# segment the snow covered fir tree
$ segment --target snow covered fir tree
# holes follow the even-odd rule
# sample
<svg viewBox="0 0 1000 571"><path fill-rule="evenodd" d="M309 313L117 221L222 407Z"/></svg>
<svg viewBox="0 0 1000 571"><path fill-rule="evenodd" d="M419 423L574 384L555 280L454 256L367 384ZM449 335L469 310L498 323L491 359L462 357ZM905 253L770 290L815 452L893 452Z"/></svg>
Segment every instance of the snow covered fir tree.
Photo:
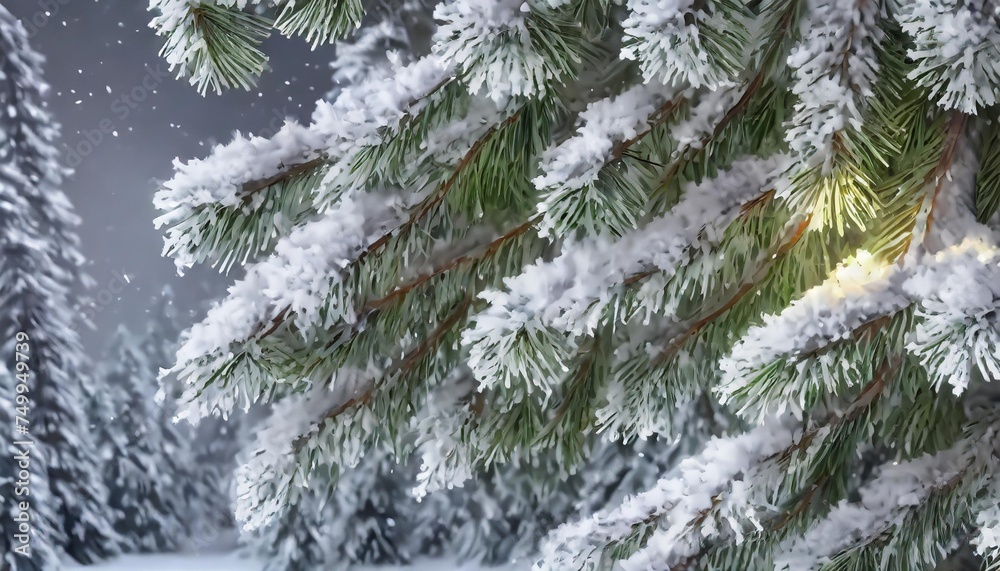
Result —
<svg viewBox="0 0 1000 571"><path fill-rule="evenodd" d="M156 376L158 370L149 363L148 355L143 352L134 334L121 325L111 340L111 353L106 362L110 365L104 375L105 385L116 389L97 399L97 403L111 409L111 414L94 421L99 434L106 482L110 493L109 504L116 530L122 538L123 552L161 552L175 550L185 535L185 510L180 505L188 499L171 484L177 480L176 465L190 462L190 458L179 458L177 445L170 450L172 423L163 421L163 416L153 397L158 387Z"/></svg>
<svg viewBox="0 0 1000 571"><path fill-rule="evenodd" d="M25 28L0 5L0 160L0 331L4 365L0 373L4 451L0 465L0 525L2 529L0 570L56 570L63 554L83 564L117 553L117 539L106 512L108 493L100 476L95 446L88 428L83 396L95 390L77 330L78 323L71 290L83 281L76 216L66 195L58 188L66 171L59 164L55 142L59 129L42 103L47 87L42 78L42 58L28 46ZM20 525L24 517L22 503L26 501L33 528L26 538Z"/></svg>
<svg viewBox="0 0 1000 571"><path fill-rule="evenodd" d="M0 373L0 431L5 441L0 466L0 571L58 571L64 562L91 564L127 551L183 549L208 521L218 528L230 509L226 487L225 437L198 442L188 427L172 423L177 394L163 397L161 406L156 402L159 369L171 363L180 328L170 310L170 295L161 296L145 338L124 333L118 339L117 355L95 368L81 345L80 333L91 327L80 314L80 293L93 283L84 273L77 228L80 222L69 199L60 188L70 173L60 163L58 147L59 128L44 103L49 89L42 77L43 58L29 47L26 28L0 5L0 217L0 325L4 358Z"/></svg>
<svg viewBox="0 0 1000 571"><path fill-rule="evenodd" d="M257 432L256 451L238 472L238 516L251 531L308 513L317 494L384 454L420 460L412 485L426 500L510 467L550 465L565 482L602 468L587 463L607 443L678 438L689 418L708 422L704 440L639 493L601 506L582 501L541 543L536 570L929 569L970 548L988 564L1000 560L1000 400L996 381L1000 374L1000 116L1000 10L987 0L767 0L735 1L445 0L433 7L432 41L414 43L337 88L334 100L318 102L309 125L290 122L271 139L239 135L204 158L175 163L175 174L155 195L168 253L182 269L197 264L246 268L221 302L185 334L170 375L186 386L181 416L194 421L263 402L277 410ZM260 42L274 30L320 46L372 30L387 13L356 1L151 0L166 61L202 93L252 85L267 63Z"/></svg>
<svg viewBox="0 0 1000 571"><path fill-rule="evenodd" d="M229 433L215 423L207 423L196 430L188 425L173 423L177 391L158 383L158 374L173 353L180 330L171 290L167 287L153 302L145 335L136 335L121 325L110 340L108 350L97 373L108 392L89 398L89 411L105 483L109 491L107 510L120 540L122 553L163 553L203 548L232 526L229 483L237 448Z"/></svg>

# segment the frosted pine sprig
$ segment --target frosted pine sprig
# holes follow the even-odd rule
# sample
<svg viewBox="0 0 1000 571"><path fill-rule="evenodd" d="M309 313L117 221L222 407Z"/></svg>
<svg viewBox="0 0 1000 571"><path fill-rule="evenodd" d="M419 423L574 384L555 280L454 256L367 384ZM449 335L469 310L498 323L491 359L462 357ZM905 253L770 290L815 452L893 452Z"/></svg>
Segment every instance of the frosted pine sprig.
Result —
<svg viewBox="0 0 1000 571"><path fill-rule="evenodd" d="M568 352L544 354L545 360L521 353L529 341L534 347L564 346L562 331L577 335L593 331L606 306L614 297L613 288L640 272L656 271L671 275L690 253L719 240L722 232L745 202L763 192L786 160L784 156L736 161L732 168L713 179L687 186L683 199L667 213L617 241L598 238L566 246L561 254L551 261L528 266L519 276L506 280L504 291L487 291L480 295L490 303L490 307L473 318L473 325L463 333L463 343L471 346L469 365L484 387L500 384L510 386L522 380L537 383L554 378ZM550 393L552 387L542 386L543 391Z"/></svg>
<svg viewBox="0 0 1000 571"><path fill-rule="evenodd" d="M879 69L874 47L881 41L882 32L876 25L877 2L865 0L816 1L809 1L800 27L804 36L792 50L786 63L793 69L794 79L791 91L797 98L794 115L788 125L786 138L792 151L807 168L821 164L824 173L829 171L835 135L850 130L858 133L862 128L864 118L862 114L868 99L874 95L873 84Z"/></svg>
<svg viewBox="0 0 1000 571"><path fill-rule="evenodd" d="M908 529L902 525L906 516L918 509L934 492L947 493L959 485L969 467L970 459L963 449L956 448L908 461L884 466L879 476L860 489L861 500L857 504L843 500L822 519L813 525L801 536L794 535L782 545L775 559L775 571L807 571L821 568L843 549L849 549L858 543L865 544L894 529L899 533L909 533Z"/></svg>
<svg viewBox="0 0 1000 571"><path fill-rule="evenodd" d="M995 85L1000 81L1000 30L996 25L995 14L987 13L988 2L962 2L955 0L916 0L902 3L898 18L903 30L913 38L914 44L907 54L918 64L908 75L928 90L931 98L943 108L956 110L969 114L976 114L980 109L994 105L997 100Z"/></svg>
<svg viewBox="0 0 1000 571"><path fill-rule="evenodd" d="M1000 358L995 348L1000 332L995 316L1000 307L1000 296L997 292L998 260L995 248L977 239L971 239L933 255L907 259L902 265L884 265L863 252L839 267L829 280L811 289L779 314L764 317L764 324L751 328L720 363L722 382L717 391L722 401L742 404L739 412L753 418L788 410L800 415L807 403L803 400L815 385L837 394L839 383L857 377L858 354L848 361L824 350L841 342L853 343L859 331L892 328L891 340L906 339L895 350L908 352L918 357L937 389L949 383L958 395L967 387L973 363L988 378L996 372ZM785 358L788 362L780 368L796 381L778 383L785 390L779 395L753 388L757 382L773 372L774 364ZM916 317L911 331L909 319L895 319L912 308ZM806 355L815 360L806 364Z"/></svg>
<svg viewBox="0 0 1000 571"><path fill-rule="evenodd" d="M908 337L907 350L917 356L927 372L933 385L940 391L948 384L956 395L962 394L969 385L973 368L978 368L986 379L1000 378L1000 277L1000 252L996 248L971 239L960 246L938 253L933 263L920 267L904 286L911 297L919 300L916 312L918 320L914 329Z"/></svg>
<svg viewBox="0 0 1000 571"><path fill-rule="evenodd" d="M670 98L671 90L660 84L651 83L634 86L617 95L590 103L577 119L579 126L572 137L548 149L543 153L540 165L541 174L533 179L534 185L541 191L576 190L594 183L601 169L613 154L616 145L639 136L649 129L650 118L662 103ZM553 198L549 197L539 205L539 212L545 214ZM543 222L543 229L551 227L552 223L547 220Z"/></svg>
<svg viewBox="0 0 1000 571"><path fill-rule="evenodd" d="M744 59L749 36L746 27L749 17L743 10L741 3L728 0L711 0L699 3L692 0L630 0L626 3L630 13L623 23L627 37L622 52L622 59L638 60L646 81L693 88L705 87L714 90L733 81Z"/></svg>
<svg viewBox="0 0 1000 571"><path fill-rule="evenodd" d="M314 221L298 228L278 244L272 257L248 268L246 277L238 281L230 288L228 296L210 310L204 320L192 327L177 353L177 365L171 370L183 379L190 380L187 393L190 406L180 412L180 416L194 421L217 410L230 413L240 400L259 393L262 380L249 375L240 379L250 386L241 388L239 383L222 386L206 382L201 372L222 366L230 357L230 348L234 345L248 342L256 335L266 332L272 321L280 324L289 314L304 331L319 323L322 298L315 295L317 291L325 291L341 282L341 272L368 244L400 221L396 200L393 196L372 193L342 200L337 208ZM325 325L341 322L353 322L356 318L351 307L327 307Z"/></svg>
<svg viewBox="0 0 1000 571"><path fill-rule="evenodd" d="M623 568L632 571L642 569L669 569L697 554L705 540L743 526L756 508L745 502L748 482L739 481L740 476L746 474L766 458L790 445L796 434L795 426L774 420L741 435L711 439L701 452L682 461L674 472L661 479L654 488L627 499L617 508L600 512L576 522L562 525L547 537L542 546L541 559L534 569L538 571L591 568L604 557L604 549L623 542L637 542L636 534L654 528L647 545L623 563Z"/></svg>
<svg viewBox="0 0 1000 571"><path fill-rule="evenodd" d="M434 37L433 52L446 61L453 62L461 71L471 93L487 96L500 106L512 98L545 95L549 82L558 81L564 78L567 63L575 63L579 60L570 53L568 62L559 61L567 55L539 51L540 43L533 33L538 28L538 23L528 23L533 11L541 12L546 8L523 0L451 0L437 5L434 16L440 23Z"/></svg>

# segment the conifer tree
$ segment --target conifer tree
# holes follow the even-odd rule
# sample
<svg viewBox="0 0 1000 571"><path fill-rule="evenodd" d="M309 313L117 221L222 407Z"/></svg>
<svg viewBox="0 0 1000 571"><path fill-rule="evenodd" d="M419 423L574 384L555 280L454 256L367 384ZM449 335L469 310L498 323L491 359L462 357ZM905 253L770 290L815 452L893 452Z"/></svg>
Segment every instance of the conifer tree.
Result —
<svg viewBox="0 0 1000 571"><path fill-rule="evenodd" d="M265 571L318 571L334 564L327 548L332 539L326 535L323 521L328 514L324 508L327 504L326 499L319 490L303 493L295 505L291 506L285 516L272 522L263 529L243 537L250 547L266 559ZM346 566L346 562L342 560L338 564Z"/></svg>
<svg viewBox="0 0 1000 571"><path fill-rule="evenodd" d="M177 484L178 474L177 465L183 466L188 459L177 457L180 451L167 435L172 425L164 416L154 398L158 387L157 372L134 334L121 325L110 341L109 366L104 376L104 383L112 389L98 399L109 403L114 414L101 431L103 438L101 443L106 463L105 475L109 491L109 506L125 552L160 552L174 550L180 546L187 526L186 498Z"/></svg>
<svg viewBox="0 0 1000 571"><path fill-rule="evenodd" d="M5 402L15 401L15 382L26 380L26 404L21 403L29 434L14 434L14 409L5 409L3 470L4 504L0 520L5 542L13 541L15 503L23 499L10 492L19 479L18 462L12 461L14 441L29 440L31 478L29 488L33 533L31 558L17 556L4 544L4 569L56 569L61 553L86 564L115 553L115 535L106 517L107 490L102 483L82 397L93 390L76 327L71 291L82 283L80 245L74 229L78 222L68 198L58 188L65 171L60 165L55 144L59 129L42 103L47 87L42 78L42 58L28 46L26 30L5 8L0 7L0 140L0 312L0 339L6 371L2 376Z"/></svg>
<svg viewBox="0 0 1000 571"><path fill-rule="evenodd" d="M48 491L46 475L43 465L44 457L40 456L37 449L28 450L31 463L28 468L28 479L23 479L18 459L18 455L23 455L25 446L13 444L21 440L13 438L13 428L16 422L16 396L0 396L0 417L6 444L3 449L4 454L0 458L0 468L5 476L0 482L0 529L4 533L0 540L0 569L7 571L38 571L58 568L60 554L61 531L54 513L51 495ZM12 361L7 360L4 367L0 367L0 390L4 390L6 395L16 395L17 377L5 366ZM28 501L32 528L28 537L21 537L23 531L17 518L20 514L21 501ZM23 482L27 482L34 490L27 488ZM32 495L25 498L26 490Z"/></svg>
<svg viewBox="0 0 1000 571"><path fill-rule="evenodd" d="M235 451L216 425L210 433L174 421L178 392L174 387L158 385L158 373L166 365L177 344L180 329L170 288L154 299L145 335L135 335L122 326L112 338L101 376L104 386L110 387L109 393L90 396L90 411L110 496L109 506L125 552L159 552L198 547L202 539L210 541L232 526L228 475L234 467L225 457L235 460Z"/></svg>
<svg viewBox="0 0 1000 571"><path fill-rule="evenodd" d="M640 494L558 528L543 543L538 569L921 569L931 568L968 540L987 561L1000 558L997 379L1000 374L1000 253L998 249L1000 36L995 5L985 0L788 0L677 2L582 0L441 0L434 12L437 27L430 50L318 103L309 126L290 122L271 139L238 136L203 159L175 163L176 174L156 195L168 253L181 266L246 264L246 274L187 336L172 370L186 385L187 418L224 413L252 401L299 399L296 416L269 422L260 451L239 472L239 517L255 528L281 516L320 474L345 474L371 453L422 454L421 487L445 488L498 465L553 460L564 478L583 466L593 439L672 438L680 415L705 400L735 416L730 426ZM167 61L202 90L251 85L265 62L259 43L273 28L319 45L351 33L365 8L360 1L153 0ZM275 12L241 12L249 4L276 4Z"/></svg>
<svg viewBox="0 0 1000 571"><path fill-rule="evenodd" d="M165 474L165 485L170 489L167 493L177 501L177 516L184 522L186 547L198 548L203 540L209 542L234 526L231 515L233 494L231 487L238 446L235 435L240 428L234 418L227 422L214 418L197 427L174 421L182 391L171 379L165 379L156 393L156 426L162 437L162 447L158 459L158 469ZM160 371L172 365L182 328L171 287L166 286L154 300L148 312L148 324L141 342L141 351L147 361L147 370L142 373L156 379Z"/></svg>
<svg viewBox="0 0 1000 571"><path fill-rule="evenodd" d="M267 571L320 571L351 568L360 564L398 564L410 562L409 550L415 544L412 534L419 533L414 526L417 503L410 491L414 479L401 477L400 468L388 454L376 452L367 456L357 467L342 474L332 494L328 489L329 480L318 480L298 498L285 517L276 520L260 532L246 537L250 543L262 546L263 553L268 559ZM303 398L289 398L276 405L271 413L273 418L288 421L300 414ZM269 440L275 427L282 423L273 422L257 436L261 445Z"/></svg>

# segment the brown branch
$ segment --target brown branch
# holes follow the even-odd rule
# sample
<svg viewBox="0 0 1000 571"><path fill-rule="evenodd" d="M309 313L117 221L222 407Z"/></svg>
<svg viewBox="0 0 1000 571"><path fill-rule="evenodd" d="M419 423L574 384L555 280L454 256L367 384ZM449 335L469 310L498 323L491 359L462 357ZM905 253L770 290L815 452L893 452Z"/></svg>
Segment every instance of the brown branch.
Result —
<svg viewBox="0 0 1000 571"><path fill-rule="evenodd" d="M934 170L928 175L929 179L925 182L935 181L935 185L925 226L925 236L932 223L935 205L946 177L952 166L959 142L968 118L965 113L953 111L950 117L942 152L940 159Z"/></svg>
<svg viewBox="0 0 1000 571"><path fill-rule="evenodd" d="M677 108L685 102L685 97L678 96L665 103L651 115L652 120L648 122L648 128L629 139L620 142L614 145L608 159L605 162L604 166L621 159L624 153L654 130L655 128L664 123Z"/></svg>
<svg viewBox="0 0 1000 571"><path fill-rule="evenodd" d="M468 253L454 259L439 267L427 274L420 276L409 282L399 287L383 297L367 302L358 313L361 315L368 316L404 296L411 291L433 279L446 273L465 263L487 257L497 251L506 242L524 234L538 221L536 217L511 230L485 246L480 254L476 255ZM264 324L260 325L257 332L251 335L259 340L267 337L276 332L289 316L291 309L290 305L284 307L278 314L269 321L270 325L266 329ZM364 320L358 319L359 326Z"/></svg>
<svg viewBox="0 0 1000 571"><path fill-rule="evenodd" d="M488 244L477 254L467 253L455 258L436 268L431 272L418 277L394 290L383 297L366 303L362 313L375 311L404 296L414 289L437 277L442 275L466 263L487 258L493 254L509 241L525 234L537 223L540 218L536 216L502 235Z"/></svg>
<svg viewBox="0 0 1000 571"><path fill-rule="evenodd" d="M494 134L510 125L520 117L523 111L519 110L499 124L493 126L479 138L461 159L448 179L441 185L436 193L431 197L398 228L385 234L370 244L350 263L357 266L367 257L384 246L396 235L420 221L432 209L443 200L457 181L462 171L471 163ZM376 309L401 296L423 283L448 271L467 261L469 257L463 256L412 282L399 288L382 298L366 304L371 309ZM618 159L625 151L647 135L684 101L679 97L666 103L654 114L655 118L649 129L618 145L605 166ZM482 256L489 256L507 240L524 234L539 221L540 217L536 216L488 245ZM291 306L286 306L269 322L270 326L262 324L250 338L259 334L258 340L268 336L278 330L291 311ZM289 174L291 170L322 160L318 158L310 162L295 166L278 176L290 177L297 173ZM255 187L266 183L275 184L272 177L263 181L246 183ZM446 83L442 82L435 89Z"/></svg>
<svg viewBox="0 0 1000 571"><path fill-rule="evenodd" d="M298 175L314 169L325 163L326 158L322 155L308 161L289 166L285 170L267 178L250 181L243 184L241 188L242 195L242 200L249 201L252 195L255 193L268 188L275 184L292 178Z"/></svg>
<svg viewBox="0 0 1000 571"><path fill-rule="evenodd" d="M352 264L360 264L369 256L387 244L394 237L416 225L435 207L442 202L457 181L463 171L479 154L487 143L496 133L505 128L518 119L523 111L519 110L498 125L491 126L489 130L479 138L460 160L447 180L439 186L438 190L430 197L400 226L394 230L383 235L360 253Z"/></svg>
<svg viewBox="0 0 1000 571"><path fill-rule="evenodd" d="M449 75L440 81L423 95L421 96L411 98L404 107L407 111L407 117L412 116L409 112L409 109L414 106L419 102L434 94L441 89L457 79L454 75Z"/></svg>
<svg viewBox="0 0 1000 571"><path fill-rule="evenodd" d="M745 203L741 206L739 216L746 216L752 210L773 199L775 192L772 188L762 193L756 197ZM660 270L647 270L630 275L621 284L629 286L645 279L658 272Z"/></svg>
<svg viewBox="0 0 1000 571"><path fill-rule="evenodd" d="M832 345L850 340L856 342L865 341L870 342L874 337L878 331L888 326L892 319L892 315L881 315L864 322L857 328L845 339L836 341L832 343L809 349L796 355L799 361L816 356L824 350Z"/></svg>
<svg viewBox="0 0 1000 571"><path fill-rule="evenodd" d="M772 200L773 200L776 195L776 191L772 188L764 192L747 202L741 207L739 217L745 217L758 208L761 208Z"/></svg>
<svg viewBox="0 0 1000 571"><path fill-rule="evenodd" d="M420 360L426 357L444 336L449 331L465 316L472 303L471 297L466 295L458 304L454 310L419 344L406 355L402 362L393 369L392 376L402 375L413 369Z"/></svg>
<svg viewBox="0 0 1000 571"><path fill-rule="evenodd" d="M862 391L845 414L835 421L839 424L855 418L866 408L871 405L880 394L897 369L902 359L899 355L892 358L887 358L874 377ZM828 475L823 475L810 489L794 508L772 521L768 527L770 532L777 531L806 510L817 492L828 481ZM777 458L785 458L795 451L806 449L818 432L819 427L806 433L799 441L764 459L761 463ZM717 546L703 546L699 551L683 559L670 568L674 571L692 569L706 553ZM693 528L702 525L721 499L721 492L713 497L713 506L699 513L688 525ZM666 512L649 515L641 524L650 525L663 517Z"/></svg>
<svg viewBox="0 0 1000 571"><path fill-rule="evenodd" d="M670 571L687 571L695 567L700 560L708 552L709 547L703 545L697 552L682 559L670 567ZM722 501L722 491L712 497L712 506L700 512L700 513L685 525L690 529L695 529L702 526L714 510L716 510ZM653 521L660 519L667 512L663 512L656 517ZM652 522L647 523L643 522L647 525Z"/></svg>
<svg viewBox="0 0 1000 571"><path fill-rule="evenodd" d="M582 357L582 361L577 368L572 382L564 397L547 428L540 433L538 438L539 442L557 429L556 428L568 412L575 392L582 390L585 385L600 349L599 338L595 336L586 349L578 353L578 358Z"/></svg>
<svg viewBox="0 0 1000 571"><path fill-rule="evenodd" d="M926 496L917 505L909 504L899 506L902 511L908 511L912 513L924 508L937 495L950 492L959 486L964 480L973 466L969 463L961 467L954 475L943 481L932 483ZM886 545L900 528L897 521L890 520L886 522L878 529L858 539L859 543L850 545L842 549L832 556L833 559L846 552L855 550L862 546L877 545Z"/></svg>
<svg viewBox="0 0 1000 571"><path fill-rule="evenodd" d="M681 154L672 164L670 169L666 172L659 185L661 187L668 185L680 171L683 166L704 152L709 144L720 136L725 129L745 110L763 85L768 75L768 66L771 59L777 56L782 42L772 39L767 51L762 59L762 64L744 90L740 98L725 114L716 125L711 133L702 138L696 148L688 147ZM791 26L795 10L796 2L790 2L789 7L782 15L772 35L784 36Z"/></svg>
<svg viewBox="0 0 1000 571"><path fill-rule="evenodd" d="M857 418L877 400L894 377L898 371L903 359L902 355L894 355L883 360L871 379L862 389L842 415L835 417L827 423L804 432L799 441L768 457L765 461L781 459L787 459L793 452L807 449L808 447L823 428L840 426Z"/></svg>
<svg viewBox="0 0 1000 571"><path fill-rule="evenodd" d="M794 229L771 254L765 258L762 265L756 269L750 279L741 284L737 290L720 305L692 323L683 333L673 338L659 355L654 359L653 366L663 365L677 353L685 342L697 334L716 319L731 309L747 294L755 288L777 262L779 258L783 257L801 238L810 222L810 217L806 217L796 225Z"/></svg>
<svg viewBox="0 0 1000 571"><path fill-rule="evenodd" d="M829 475L824 474L819 480L810 486L809 490L806 494L796 505L793 509L785 512L779 517L771 522L769 526L769 531L774 532L779 530L788 524L797 516L805 512L815 495L829 480Z"/></svg>
<svg viewBox="0 0 1000 571"><path fill-rule="evenodd" d="M378 379L371 379L367 384L362 392L342 403L328 410L316 424L324 423L337 417L349 410L367 405L373 398L378 387L378 380L388 379L400 376L412 370L440 341L454 325L458 323L466 313L472 302L471 298L467 295L458 304L454 310L420 343L414 347L394 366L388 372ZM298 454L312 435L304 434L296 438L293 442L293 450Z"/></svg>
<svg viewBox="0 0 1000 571"><path fill-rule="evenodd" d="M498 126L494 125L482 136L478 139L460 161L447 181L441 185L436 193L426 201L420 209L412 214L406 222L394 230L383 235L363 250L349 265L358 266L367 257L385 245L395 236L405 229L411 227L420 221L432 208L443 200L458 178L463 169L471 163L494 133L508 125L520 116L522 111L518 111ZM258 328L258 332L251 335L253 337L262 331L258 340L273 334L287 317L291 311L291 306L285 306L271 321L271 326L264 330L264 325Z"/></svg>
<svg viewBox="0 0 1000 571"><path fill-rule="evenodd" d="M291 310L291 305L284 307L276 316L271 319L269 323L271 324L267 329L260 332L258 340L269 336L279 329L284 322ZM257 328L259 329L263 329L263 324ZM258 334L255 333L250 336L252 338Z"/></svg>

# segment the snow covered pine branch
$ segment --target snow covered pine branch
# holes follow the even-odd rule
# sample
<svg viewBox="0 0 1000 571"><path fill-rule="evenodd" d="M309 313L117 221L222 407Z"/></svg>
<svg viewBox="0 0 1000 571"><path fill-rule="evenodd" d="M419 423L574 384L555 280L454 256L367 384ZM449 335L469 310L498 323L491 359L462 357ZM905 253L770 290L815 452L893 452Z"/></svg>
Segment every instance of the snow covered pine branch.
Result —
<svg viewBox="0 0 1000 571"><path fill-rule="evenodd" d="M239 474L240 516L251 529L303 513L295 506L367 459L420 457L419 491L430 496L503 465L554 465L564 478L580 470L603 441L676 438L685 418L715 418L704 448L666 470L653 488L556 529L539 548L539 569L929 569L967 543L986 559L999 559L1000 279L1000 108L1000 31L996 6L986 0L629 1L617 7L604 0L444 0L433 9L436 31L317 104L309 125L290 122L271 139L239 135L203 159L175 163L175 175L155 195L168 253L182 269L200 262L247 272L187 335L172 371L188 388L181 415L194 420L258 402L273 403L273 416L259 433L257 452ZM151 0L168 62L201 91L250 86L265 66L259 43L273 28L320 45L348 37L367 20L392 17L354 0Z"/></svg>

